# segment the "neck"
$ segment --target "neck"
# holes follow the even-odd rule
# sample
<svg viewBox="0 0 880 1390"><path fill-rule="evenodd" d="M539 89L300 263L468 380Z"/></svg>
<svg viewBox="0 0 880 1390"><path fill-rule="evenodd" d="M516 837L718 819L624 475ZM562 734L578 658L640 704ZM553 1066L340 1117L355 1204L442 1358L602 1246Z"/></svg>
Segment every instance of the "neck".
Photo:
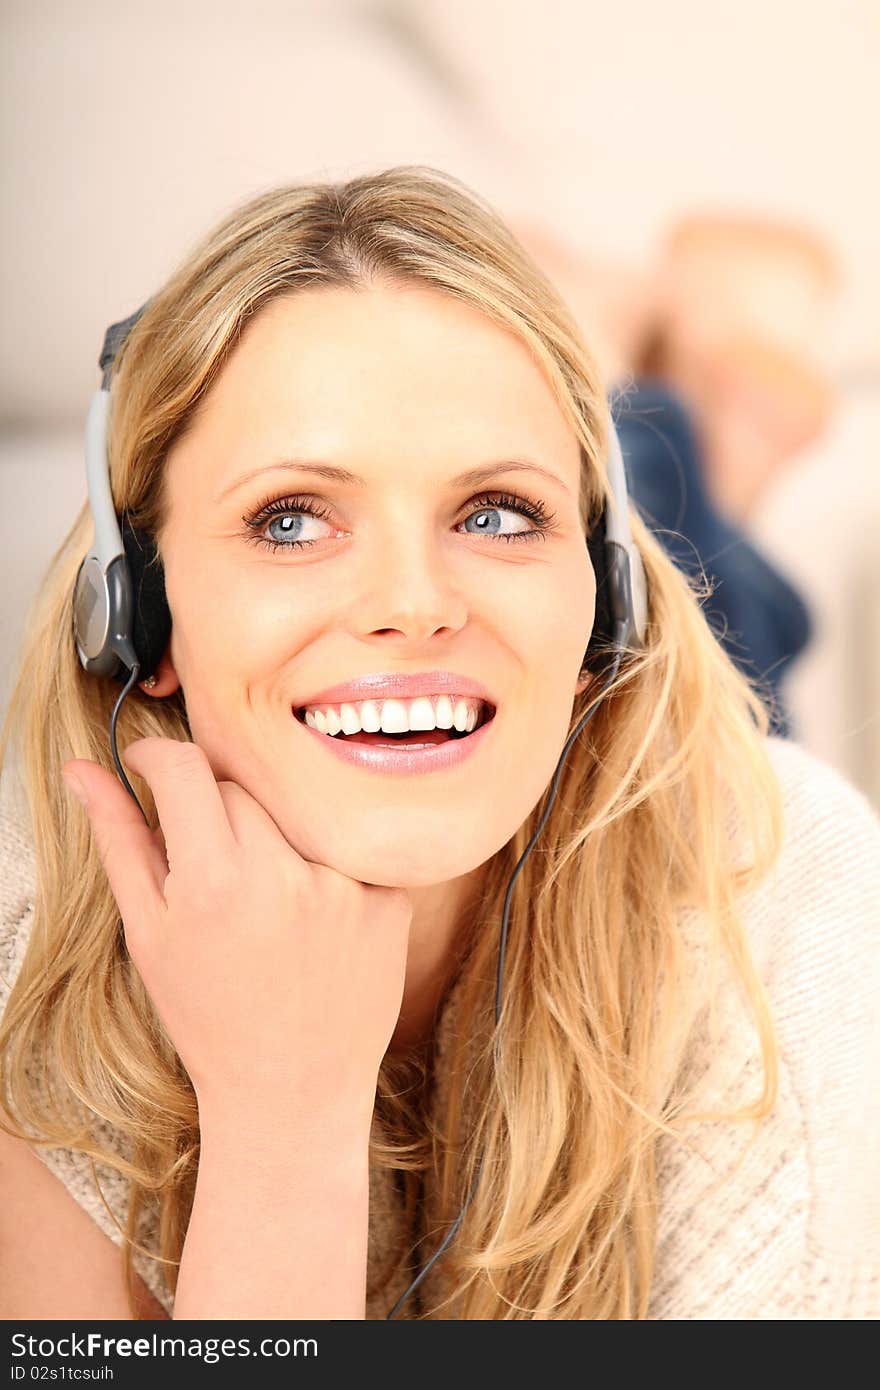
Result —
<svg viewBox="0 0 880 1390"><path fill-rule="evenodd" d="M448 883L409 890L414 909L411 927L403 997L399 1016L388 1051L395 1054L429 1045L433 1035L438 1007L459 965L468 942L472 916L483 877L483 865L471 873Z"/></svg>

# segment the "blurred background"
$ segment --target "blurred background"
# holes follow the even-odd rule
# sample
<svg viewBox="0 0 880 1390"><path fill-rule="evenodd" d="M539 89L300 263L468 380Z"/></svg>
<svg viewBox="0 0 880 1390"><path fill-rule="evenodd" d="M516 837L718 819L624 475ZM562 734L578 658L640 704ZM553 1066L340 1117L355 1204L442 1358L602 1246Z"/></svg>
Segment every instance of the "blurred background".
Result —
<svg viewBox="0 0 880 1390"><path fill-rule="evenodd" d="M421 163L453 173L494 204L561 290L602 360L622 440L633 501L678 563L714 584L703 608L719 639L765 693L777 729L838 769L880 808L880 209L875 193L880 17L876 0L746 0L710 7L697 0L601 6L589 0L263 0L163 0L120 6L105 0L3 0L0 67L3 155L0 358L0 710L5 705L28 608L52 554L85 497L83 430L105 328L142 304L197 240L234 204L269 186L306 179L340 179L390 164Z"/></svg>

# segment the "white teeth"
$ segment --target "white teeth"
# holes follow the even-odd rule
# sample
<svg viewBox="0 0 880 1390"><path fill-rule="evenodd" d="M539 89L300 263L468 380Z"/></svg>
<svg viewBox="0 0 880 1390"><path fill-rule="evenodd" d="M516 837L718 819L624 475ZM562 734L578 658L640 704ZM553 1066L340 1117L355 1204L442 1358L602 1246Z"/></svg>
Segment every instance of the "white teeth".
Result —
<svg viewBox="0 0 880 1390"><path fill-rule="evenodd" d="M438 698L436 705L436 727L442 729L448 729L452 728L454 714L452 702L448 695L443 695Z"/></svg>
<svg viewBox="0 0 880 1390"><path fill-rule="evenodd" d="M330 736L368 732L400 733L440 729L468 733L476 728L483 710L483 702L477 699L443 695L436 697L418 697L410 701L392 699L345 703L339 706L306 708L304 721L311 727Z"/></svg>
<svg viewBox="0 0 880 1390"><path fill-rule="evenodd" d="M381 728L384 733L397 733L406 732L409 728L407 707L402 701L388 699L383 702Z"/></svg>
<svg viewBox="0 0 880 1390"><path fill-rule="evenodd" d="M435 718L434 709L430 699L426 697L419 697L411 702L408 719L409 727L412 731L425 730L433 730L435 726ZM404 706L404 718L406 713Z"/></svg>
<svg viewBox="0 0 880 1390"><path fill-rule="evenodd" d="M356 709L350 704L343 704L341 707L341 724L343 733L348 734L359 732L361 729L361 720Z"/></svg>
<svg viewBox="0 0 880 1390"><path fill-rule="evenodd" d="M374 701L366 701L360 705L360 724L362 732L379 732L381 727L381 711L380 704Z"/></svg>

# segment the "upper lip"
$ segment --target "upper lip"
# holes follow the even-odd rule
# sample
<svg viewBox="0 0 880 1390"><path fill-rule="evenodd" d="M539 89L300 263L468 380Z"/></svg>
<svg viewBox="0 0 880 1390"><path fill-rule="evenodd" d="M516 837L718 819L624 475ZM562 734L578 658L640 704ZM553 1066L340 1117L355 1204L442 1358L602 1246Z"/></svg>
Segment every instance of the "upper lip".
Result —
<svg viewBox="0 0 880 1390"><path fill-rule="evenodd" d="M478 680L450 671L435 671L411 674L393 673L372 673L326 688L294 707L300 710L310 706L320 706L376 699L396 698L408 700L435 694L452 694L479 699L494 708L494 702L486 688Z"/></svg>

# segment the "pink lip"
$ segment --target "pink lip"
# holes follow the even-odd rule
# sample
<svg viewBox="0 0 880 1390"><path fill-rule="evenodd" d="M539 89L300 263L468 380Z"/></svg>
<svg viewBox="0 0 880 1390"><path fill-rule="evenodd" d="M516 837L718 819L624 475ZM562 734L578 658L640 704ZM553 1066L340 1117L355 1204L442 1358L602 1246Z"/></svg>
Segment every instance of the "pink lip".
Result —
<svg viewBox="0 0 880 1390"><path fill-rule="evenodd" d="M447 769L458 765L478 751L496 722L494 717L465 738L425 746L417 751L402 745L385 748L374 745L359 744L323 733L306 724L301 724L305 731L318 740L332 753L345 761L376 772L409 775Z"/></svg>
<svg viewBox="0 0 880 1390"><path fill-rule="evenodd" d="M308 706L339 704L346 701L389 698L414 699L421 695L452 694L480 699L489 704L496 704L485 687L477 681L451 671L433 671L409 675L388 673L374 673L327 688L295 705L298 711Z"/></svg>

